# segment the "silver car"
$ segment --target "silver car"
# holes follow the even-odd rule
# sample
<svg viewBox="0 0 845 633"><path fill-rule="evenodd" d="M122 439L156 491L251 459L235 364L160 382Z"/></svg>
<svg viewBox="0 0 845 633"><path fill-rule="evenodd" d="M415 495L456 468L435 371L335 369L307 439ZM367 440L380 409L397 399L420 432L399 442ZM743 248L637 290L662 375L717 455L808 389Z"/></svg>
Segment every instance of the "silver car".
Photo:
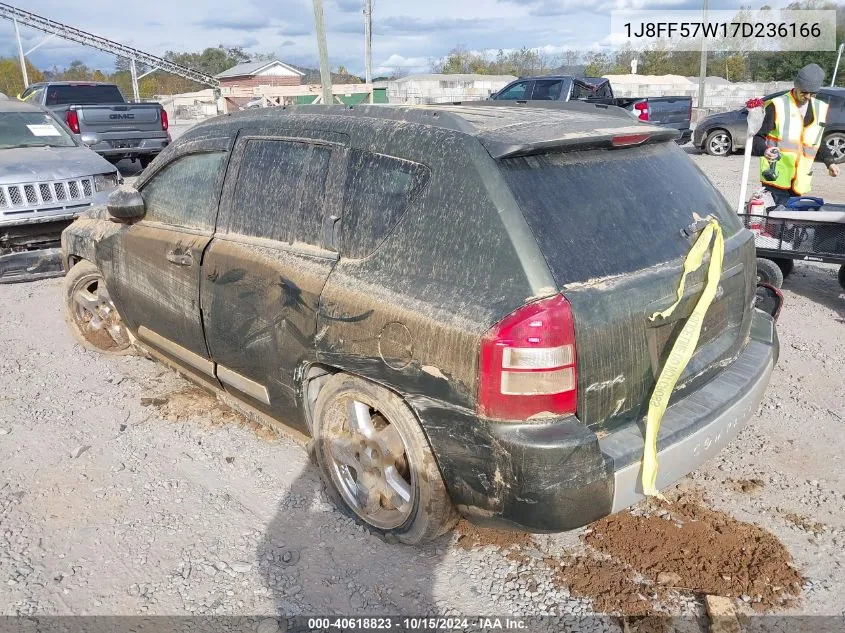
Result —
<svg viewBox="0 0 845 633"><path fill-rule="evenodd" d="M6 98L0 97L0 283L35 279L61 275L60 242L61 233L73 220L90 207L106 203L108 195L122 180L118 171L113 165L77 141L67 128L49 112L37 106Z"/></svg>

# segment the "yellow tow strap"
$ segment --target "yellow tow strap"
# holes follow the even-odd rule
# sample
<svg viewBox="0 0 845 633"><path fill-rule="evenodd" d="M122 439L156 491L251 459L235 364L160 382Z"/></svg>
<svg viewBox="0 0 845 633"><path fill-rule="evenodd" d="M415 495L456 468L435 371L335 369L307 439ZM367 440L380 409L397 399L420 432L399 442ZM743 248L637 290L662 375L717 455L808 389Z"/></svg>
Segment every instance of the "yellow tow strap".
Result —
<svg viewBox="0 0 845 633"><path fill-rule="evenodd" d="M658 465L657 460L657 440L660 424L677 381L689 362L698 342L704 317L715 296L721 276L724 252L724 240L722 230L716 218L708 216L706 225L685 259L683 272L678 288L676 301L666 309L651 316L650 320L669 317L683 298L687 275L699 269L714 235L706 284L696 305L681 331L658 378L649 403L646 425L646 434L642 468L642 487L645 495L662 498L656 486Z"/></svg>

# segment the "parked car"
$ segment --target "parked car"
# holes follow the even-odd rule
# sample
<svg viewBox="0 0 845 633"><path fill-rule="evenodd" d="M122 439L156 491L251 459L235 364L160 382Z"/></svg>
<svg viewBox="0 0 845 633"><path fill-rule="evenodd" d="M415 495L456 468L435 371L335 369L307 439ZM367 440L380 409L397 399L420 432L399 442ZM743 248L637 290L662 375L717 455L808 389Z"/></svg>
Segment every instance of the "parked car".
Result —
<svg viewBox="0 0 845 633"><path fill-rule="evenodd" d="M710 115L697 124L693 138L693 144L713 156L726 156L735 151L744 150L747 131L747 108L743 107L739 109ZM829 108L822 142L837 163L845 162L845 88L822 88L818 95L829 103ZM768 100L784 94L785 90L763 97Z"/></svg>
<svg viewBox="0 0 845 633"><path fill-rule="evenodd" d="M97 204L104 204L109 193L121 180L114 166L76 141L68 130L48 111L16 100L0 99L0 282L21 281L59 275L63 273L60 254L60 237L63 230L82 212Z"/></svg>
<svg viewBox="0 0 845 633"><path fill-rule="evenodd" d="M675 129L679 131L678 144L685 144L692 136L691 123L692 101L690 97L678 96L635 98L615 98L609 79L599 77L547 76L526 77L512 82L490 96L490 100L507 101L580 101L618 106L630 111L640 120Z"/></svg>
<svg viewBox="0 0 845 633"><path fill-rule="evenodd" d="M62 234L66 274L64 302L73 333L85 347L125 354L133 342L209 389L223 390L257 413L309 436L327 488L342 508L371 527L413 544L450 530L460 514L480 523L538 532L571 530L640 500L641 422L662 363L701 292L703 276L695 273L672 317L652 322L648 317L672 303L694 235L693 212L719 217L726 238L724 272L692 360L683 373L661 426L659 486L664 488L715 454L736 435L760 403L779 349L773 319L755 308L755 242L727 202L674 142L675 131L635 121L620 108L572 104L553 109L476 104L468 107L307 106L241 112L200 123L175 141L136 183L113 192L107 208L94 209Z"/></svg>
<svg viewBox="0 0 845 633"><path fill-rule="evenodd" d="M118 87L114 84L90 82L43 82L31 85L21 96L22 100L40 105L54 111L67 125L73 133L79 135L83 143L111 162L116 163L123 159L138 160L144 169L170 142L168 115L159 103L127 103Z"/></svg>

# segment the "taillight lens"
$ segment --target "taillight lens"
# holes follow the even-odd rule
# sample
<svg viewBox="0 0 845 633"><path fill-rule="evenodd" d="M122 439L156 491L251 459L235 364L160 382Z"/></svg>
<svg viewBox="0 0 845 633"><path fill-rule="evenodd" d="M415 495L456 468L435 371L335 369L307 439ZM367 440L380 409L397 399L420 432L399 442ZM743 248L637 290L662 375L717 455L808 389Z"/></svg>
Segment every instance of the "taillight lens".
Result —
<svg viewBox="0 0 845 633"><path fill-rule="evenodd" d="M478 401L478 414L489 418L507 420L524 420L536 414L547 413L558 415L575 414L577 399L577 378L574 321L569 303L561 296L554 296L522 307L498 323L482 338L480 353L480 375Z"/></svg>
<svg viewBox="0 0 845 633"><path fill-rule="evenodd" d="M634 134L630 135L622 135L612 136L611 143L613 147L622 147L641 144L645 142L650 138L650 134Z"/></svg>
<svg viewBox="0 0 845 633"><path fill-rule="evenodd" d="M66 123L73 133L78 134L80 133L80 129L78 115L75 110L68 110L66 113Z"/></svg>
<svg viewBox="0 0 845 633"><path fill-rule="evenodd" d="M649 120L648 102L640 102L635 104L634 103L634 108L638 113L638 117L640 120L647 121Z"/></svg>
<svg viewBox="0 0 845 633"><path fill-rule="evenodd" d="M161 110L161 121L162 129L163 131L167 131L169 126L169 123L168 116L165 110Z"/></svg>

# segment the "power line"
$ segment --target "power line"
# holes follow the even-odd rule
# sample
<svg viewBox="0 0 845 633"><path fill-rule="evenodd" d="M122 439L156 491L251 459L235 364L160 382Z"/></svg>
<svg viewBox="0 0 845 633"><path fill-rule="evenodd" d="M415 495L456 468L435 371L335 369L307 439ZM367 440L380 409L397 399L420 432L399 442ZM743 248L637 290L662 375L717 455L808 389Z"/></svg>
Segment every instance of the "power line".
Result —
<svg viewBox="0 0 845 633"><path fill-rule="evenodd" d="M4 3L0 2L0 17L25 25L43 32L57 36L69 41L75 42L167 72L215 88L219 88L220 84L214 77L168 60L78 29L49 19Z"/></svg>

